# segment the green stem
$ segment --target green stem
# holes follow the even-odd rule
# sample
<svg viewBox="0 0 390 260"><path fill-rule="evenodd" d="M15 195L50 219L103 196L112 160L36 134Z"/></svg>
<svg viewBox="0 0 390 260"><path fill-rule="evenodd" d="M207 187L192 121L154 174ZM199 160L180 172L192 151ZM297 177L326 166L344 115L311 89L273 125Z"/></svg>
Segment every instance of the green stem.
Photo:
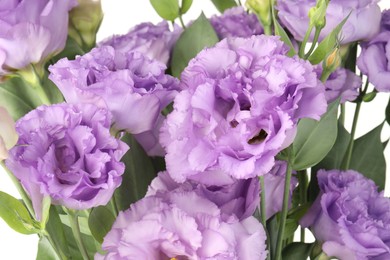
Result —
<svg viewBox="0 0 390 260"><path fill-rule="evenodd" d="M292 171L292 163L291 165L292 159L292 147L289 147L287 151L288 152L287 169L285 179L283 201L283 205L281 215L279 228L277 240L276 251L276 255L275 260L281 260L282 258L282 253L283 239L286 221L287 217L289 201L290 187Z"/></svg>
<svg viewBox="0 0 390 260"><path fill-rule="evenodd" d="M340 104L340 114L339 121L343 126L345 123L345 116L346 112L345 108L345 104L343 103L344 104Z"/></svg>
<svg viewBox="0 0 390 260"><path fill-rule="evenodd" d="M110 202L112 209L113 212L115 217L118 216L119 212L116 202L115 195L113 195L111 200Z"/></svg>
<svg viewBox="0 0 390 260"><path fill-rule="evenodd" d="M34 219L36 218L35 213L33 208L32 203L29 197L19 181L5 165L5 163L1 161L1 165L6 172L18 191L21 197L29 212Z"/></svg>
<svg viewBox="0 0 390 260"><path fill-rule="evenodd" d="M320 80L321 82L325 83L329 76L330 76L331 72L325 69L324 69L321 75Z"/></svg>
<svg viewBox="0 0 390 260"><path fill-rule="evenodd" d="M313 41L309 50L305 55L304 58L307 59L308 59L314 50L315 47L318 41L321 30L316 28L315 31L315 33Z"/></svg>
<svg viewBox="0 0 390 260"><path fill-rule="evenodd" d="M259 178L260 182L261 192L261 203L260 207L261 211L261 221L263 225L264 228L266 228L266 206L265 189L264 176L260 176Z"/></svg>
<svg viewBox="0 0 390 260"><path fill-rule="evenodd" d="M88 260L90 259L87 251L82 239L79 224L77 212L74 212L70 210L67 210L68 216L70 221L71 229L76 241L78 247L84 260Z"/></svg>
<svg viewBox="0 0 390 260"><path fill-rule="evenodd" d="M179 16L179 20L181 25L184 30L186 30L186 27L182 18L182 17L181 13Z"/></svg>
<svg viewBox="0 0 390 260"><path fill-rule="evenodd" d="M300 204L303 205L307 202L307 189L308 179L306 170L304 170L298 172L299 189L300 197ZM305 228L301 227L301 231L300 238L301 242L305 242Z"/></svg>
<svg viewBox="0 0 390 260"><path fill-rule="evenodd" d="M58 248L48 232L44 231L43 235L46 237L54 250L59 258L64 260L68 259L66 255L62 252L62 250Z"/></svg>
<svg viewBox="0 0 390 260"><path fill-rule="evenodd" d="M347 150L346 154L343 161L342 169L346 170L350 168L349 167L351 160L353 150L354 142L358 119L362 103L362 97L366 94L368 87L369 83L368 78L366 82L366 83L357 100L356 106L354 114L352 126L351 131L351 137Z"/></svg>
<svg viewBox="0 0 390 260"><path fill-rule="evenodd" d="M305 52L305 48L308 40L313 29L313 25L310 25L307 31L306 32L306 33L302 42L299 52L299 56L300 58L304 58Z"/></svg>

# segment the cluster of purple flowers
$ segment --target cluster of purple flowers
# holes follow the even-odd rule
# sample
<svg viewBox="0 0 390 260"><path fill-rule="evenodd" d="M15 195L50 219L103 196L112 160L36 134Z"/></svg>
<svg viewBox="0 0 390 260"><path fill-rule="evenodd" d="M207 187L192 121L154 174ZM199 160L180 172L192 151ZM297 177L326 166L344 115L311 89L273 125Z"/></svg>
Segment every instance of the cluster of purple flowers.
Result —
<svg viewBox="0 0 390 260"><path fill-rule="evenodd" d="M260 204L259 176L264 177L267 220L281 210L287 162L276 160L277 155L294 142L300 118L319 120L326 111L328 104L341 97L341 103L356 100L362 81L356 74L344 68L335 70L324 84L319 80L322 68L298 57L288 57L288 47L278 37L262 35L263 29L256 16L238 7L211 18L210 22L221 41L213 47L202 50L185 68L179 80L169 75L168 68L173 47L183 30L174 25L171 31L166 21L156 25L145 23L138 25L127 34L107 39L89 52L72 60L64 59L49 67L50 78L59 88L67 103L39 107L23 117L15 124L19 139L5 163L19 180L31 198L37 220L42 219L43 198L49 196L53 204L79 210L108 204L115 190L121 184L125 166L120 160L130 148L119 139L122 131L132 134L149 156L165 156L166 171L160 172L150 185L146 196L119 214L102 245L105 255L96 254L96 259L267 259L266 234L264 228L253 215ZM390 201L378 192L375 184L355 171L318 171L321 193L301 222L302 227L310 227L326 255L347 259L390 259ZM380 10L376 0L329 2L326 25L319 39L324 38L339 22L353 10L342 32L342 44L366 39L358 64L362 72L368 76L379 91L389 91L389 66L390 12L385 12L379 25ZM0 75L42 60L63 48L63 43L50 43L51 38L63 38L60 25L26 28L24 23L12 19L13 12L6 12L0 21L0 51ZM277 6L281 21L298 41L303 39L308 23L307 12L317 2L313 0L279 0ZM22 48L21 57L8 54L25 31L48 40L31 56L25 55L26 49ZM45 14L40 22L43 26L54 8L67 11L74 5L73 1L65 1L57 6L40 1L42 6L33 10ZM294 172L290 187L290 199L297 184ZM375 17L374 26L364 26L366 17ZM173 102L173 111L166 116L161 112ZM11 8L29 8L25 0ZM12 26L14 35L4 38ZM22 46L30 46L27 40Z"/></svg>

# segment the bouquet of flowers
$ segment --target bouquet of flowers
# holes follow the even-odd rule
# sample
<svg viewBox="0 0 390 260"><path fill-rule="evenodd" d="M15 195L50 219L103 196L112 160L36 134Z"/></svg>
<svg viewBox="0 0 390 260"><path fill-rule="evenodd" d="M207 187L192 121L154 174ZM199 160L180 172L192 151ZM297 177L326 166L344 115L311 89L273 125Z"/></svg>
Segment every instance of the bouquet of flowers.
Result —
<svg viewBox="0 0 390 260"><path fill-rule="evenodd" d="M195 20L184 22L187 11L191 8L192 0L149 0L163 21L157 24L141 23L124 35L116 35L96 44L96 34L103 17L100 0L5 0L0 2L0 153L2 165L20 193L21 201L0 190L0 217L18 233L39 236L37 259L118 259L177 260L182 259L273 260L306 259L381 260L390 259L390 199L384 196L386 169L384 152L389 136L381 139L382 126L390 123L390 104L381 114L384 122L359 138L355 136L361 106L390 90L390 10L381 11L377 0L246 0L211 0L222 14L209 17L202 14ZM356 103L352 127L345 125L345 103ZM314 239L307 238L304 234L312 234Z"/></svg>

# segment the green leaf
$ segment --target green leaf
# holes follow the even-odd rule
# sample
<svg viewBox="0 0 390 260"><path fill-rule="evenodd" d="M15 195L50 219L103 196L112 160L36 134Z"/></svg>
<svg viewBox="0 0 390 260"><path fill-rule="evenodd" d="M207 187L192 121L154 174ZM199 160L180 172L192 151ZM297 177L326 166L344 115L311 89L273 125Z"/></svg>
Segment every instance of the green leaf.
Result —
<svg viewBox="0 0 390 260"><path fill-rule="evenodd" d="M289 57L296 55L296 52L292 43L289 36L287 34L276 18L275 13L275 11L272 6L272 17L274 25L275 35L276 35L280 36L281 40L290 48L288 54Z"/></svg>
<svg viewBox="0 0 390 260"><path fill-rule="evenodd" d="M181 34L173 50L171 64L172 76L179 77L181 73L188 64L191 59L195 57L198 53L206 47L210 47L219 41L217 36L213 28L208 20L203 13Z"/></svg>
<svg viewBox="0 0 390 260"><path fill-rule="evenodd" d="M103 206L99 206L101 207L94 208L90 214L88 221L89 227L93 236L100 244L102 243L104 238L109 231L110 231L113 224L115 220L115 216L112 214L110 210Z"/></svg>
<svg viewBox="0 0 390 260"><path fill-rule="evenodd" d="M72 37L68 37L66 41L66 43L65 47L60 53L55 56L50 60L50 64L54 64L59 60L63 58L68 58L69 60L73 60L76 56L77 55L82 55L85 53L83 49L80 46Z"/></svg>
<svg viewBox="0 0 390 260"><path fill-rule="evenodd" d="M274 215L274 216L267 220L266 227L267 234L267 238L269 241L270 248L271 254L271 259L274 259L275 257L276 248L277 242L278 232L279 228L277 219L277 215Z"/></svg>
<svg viewBox="0 0 390 260"><path fill-rule="evenodd" d="M319 188L317 179L316 175L318 170L323 169L328 170L337 169L341 169L342 164L344 156L348 148L351 137L349 133L339 121L338 126L337 137L335 142L332 148L329 152L324 158L324 159L312 168L311 174L311 178L310 183L308 189L308 199L311 203L315 200L319 192Z"/></svg>
<svg viewBox="0 0 390 260"><path fill-rule="evenodd" d="M334 49L338 42L338 36L342 28L346 22L349 17L349 14L347 17L343 19L343 21L334 28L332 32L323 39L313 53L308 59L312 64L317 64L324 60L325 57Z"/></svg>
<svg viewBox="0 0 390 260"><path fill-rule="evenodd" d="M9 227L20 233L25 234L33 234L39 232L39 225L32 219L25 206L20 201L6 193L0 191L0 217L7 223Z"/></svg>
<svg viewBox="0 0 390 260"><path fill-rule="evenodd" d="M14 77L0 84L0 104L4 107L6 107L11 116L16 120L23 116L30 111L34 109L42 103L32 87L28 85L25 81L18 77Z"/></svg>
<svg viewBox="0 0 390 260"><path fill-rule="evenodd" d="M43 230L45 227L49 218L49 213L51 204L51 200L50 196L46 196L43 198L42 205L42 218L40 223Z"/></svg>
<svg viewBox="0 0 390 260"><path fill-rule="evenodd" d="M181 14L185 14L190 8L193 2L193 0L182 0L181 3L180 12Z"/></svg>
<svg viewBox="0 0 390 260"><path fill-rule="evenodd" d="M49 215L49 219L46 225L46 230L50 235L57 248L60 248L63 253L69 258L71 258L70 252L69 250L67 238L66 238L64 230L64 226L60 219L58 211L55 205L50 207Z"/></svg>
<svg viewBox="0 0 390 260"><path fill-rule="evenodd" d="M135 202L144 197L146 193L148 186L156 175L157 172L153 166L153 163L150 157L148 157L144 150L130 134L127 134L121 139L128 144L131 148L124 156L122 160L125 164L125 172L122 178L123 178L121 186L114 192L116 207L121 211L129 208L130 204Z"/></svg>
<svg viewBox="0 0 390 260"><path fill-rule="evenodd" d="M292 236L293 236L296 229L297 229L299 225L297 221L296 220L287 218L286 221L285 228L283 236L283 239L287 239Z"/></svg>
<svg viewBox="0 0 390 260"><path fill-rule="evenodd" d="M161 17L166 20L173 21L179 16L179 5L178 0L150 0L150 2L155 10L158 14Z"/></svg>
<svg viewBox="0 0 390 260"><path fill-rule="evenodd" d="M62 94L58 88L52 81L48 79L48 73L45 73L45 75L42 84L43 84L43 88L49 99L52 104L55 104L60 103L64 101L63 95Z"/></svg>
<svg viewBox="0 0 390 260"><path fill-rule="evenodd" d="M233 0L211 0L215 6L218 10L218 11L222 13L227 9L237 6L237 3Z"/></svg>
<svg viewBox="0 0 390 260"><path fill-rule="evenodd" d="M71 228L67 226L64 226L64 230L66 238L67 238L69 250L71 255L70 259L75 260L83 260L83 258L76 243L76 241L73 235ZM88 253L90 259L93 259L98 249L97 248L95 244L95 239L91 236L86 235L82 233L81 234L81 238L86 249Z"/></svg>
<svg viewBox="0 0 390 260"><path fill-rule="evenodd" d="M37 253L36 260L60 260L55 251L46 237L41 237L38 243L38 249Z"/></svg>
<svg viewBox="0 0 390 260"><path fill-rule="evenodd" d="M323 159L333 146L337 137L337 114L339 101L337 100L328 106L328 110L322 117L319 122L312 119L301 119L298 125L297 135L293 144L295 155L295 159L293 165L293 170L301 170L306 169L316 164Z"/></svg>
<svg viewBox="0 0 390 260"><path fill-rule="evenodd" d="M294 242L285 247L283 250L282 255L282 259L285 260L289 260L306 259L309 257L312 250L314 246L314 243L310 243Z"/></svg>
<svg viewBox="0 0 390 260"><path fill-rule="evenodd" d="M383 145L381 141L380 136L383 125L383 123L365 135L355 140L352 153L350 166L349 168L357 171L361 173L368 178L372 179L378 186L380 190L383 190L384 188L386 176L386 161L384 155L384 150Z"/></svg>

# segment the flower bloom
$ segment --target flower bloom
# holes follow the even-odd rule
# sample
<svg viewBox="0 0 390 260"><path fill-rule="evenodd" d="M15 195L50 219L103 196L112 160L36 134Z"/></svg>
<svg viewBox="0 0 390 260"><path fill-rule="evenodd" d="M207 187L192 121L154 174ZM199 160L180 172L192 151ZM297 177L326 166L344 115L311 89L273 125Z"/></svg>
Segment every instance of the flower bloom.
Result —
<svg viewBox="0 0 390 260"><path fill-rule="evenodd" d="M160 154L162 150L158 143L157 133L163 118L161 111L173 100L178 88L178 81L164 72L166 68L164 64L150 59L138 52L132 52L125 54L116 51L110 46L104 46L94 49L83 56L79 56L74 60L63 59L49 68L51 73L50 78L59 88L68 103L91 103L96 104L100 107L107 107L113 115L114 127L119 130L125 130L133 134L150 155ZM139 139L136 134L140 134Z"/></svg>
<svg viewBox="0 0 390 260"><path fill-rule="evenodd" d="M317 174L319 184L321 192L311 208L301 221L301 225L305 227L310 227L315 237L321 242L323 242L322 249L329 256L333 256L339 259L355 259L359 260L368 259L390 259L390 244L389 240L390 228L390 199L383 196L383 193L378 193L374 182L366 178L356 171L350 170L344 172L336 170L326 171L320 170Z"/></svg>
<svg viewBox="0 0 390 260"><path fill-rule="evenodd" d="M227 38L212 48L204 50L195 57L181 75L184 90L175 97L173 112L169 114L162 129L160 141L167 151L166 160L168 172L175 181L181 183L188 179L211 185L223 185L231 183L236 179L247 179L268 173L274 165L276 154L291 144L295 136L298 118L308 117L318 120L326 110L327 104L325 98L323 85L319 82L311 64L296 57L292 58L286 56L287 48L278 38L262 35L249 38Z"/></svg>
<svg viewBox="0 0 390 260"><path fill-rule="evenodd" d="M367 42L361 44L362 50L360 55L357 60L357 64L362 73L368 76L370 81L378 91L385 92L390 92L390 24L390 10L387 10L382 13L381 26L380 33L374 37L371 41Z"/></svg>
<svg viewBox="0 0 390 260"><path fill-rule="evenodd" d="M344 103L347 101L354 101L358 97L359 93L358 91L362 84L361 78L351 71L347 69L343 68L339 68L332 73L331 73L329 77L325 83L324 82L325 88L325 94L328 104L334 101L340 97L340 103ZM316 70L319 79L321 75L322 70L319 65Z"/></svg>
<svg viewBox="0 0 390 260"><path fill-rule="evenodd" d="M351 1L337 0L333 0L329 2L326 12L326 24L320 34L319 40L321 40L325 37L345 18L350 14L348 19L342 28L340 36L341 43L345 44L360 40L369 39L376 35L379 31L380 15L381 11L378 5L378 0L357 0ZM316 0L279 0L277 3L278 15L283 25L285 25L297 41L302 41L309 26L309 10L316 5ZM313 31L310 39L313 39L314 33Z"/></svg>
<svg viewBox="0 0 390 260"><path fill-rule="evenodd" d="M241 7L235 7L226 10L222 15L218 16L214 16L210 18L210 22L214 28L219 38L222 39L229 37L249 37L253 35L259 35L263 33L263 29L258 19L255 14L249 14Z"/></svg>
<svg viewBox="0 0 390 260"><path fill-rule="evenodd" d="M17 142L18 138L15 127L15 123L5 108L1 107L0 108L0 162L8 157L8 150L14 146Z"/></svg>
<svg viewBox="0 0 390 260"><path fill-rule="evenodd" d="M151 59L154 59L168 65L171 51L182 31L180 27L175 27L173 31L170 30L167 22L163 21L156 25L149 23L142 23L133 28L126 35L117 35L105 40L98 45L103 46L112 46L115 50L123 53L127 53L133 51L137 51L142 53Z"/></svg>
<svg viewBox="0 0 390 260"><path fill-rule="evenodd" d="M266 236L262 226L253 216L241 221L233 217L226 221L221 218L221 212L217 205L205 198L200 196L194 192L187 192L178 191L161 193L154 196L147 197L131 205L129 209L119 214L111 230L106 236L101 248L108 253L103 256L99 255L94 259L189 259L198 260L215 259L258 260L265 259L267 254L265 242Z"/></svg>
<svg viewBox="0 0 390 260"><path fill-rule="evenodd" d="M231 184L220 186L210 186L190 181L180 184L174 181L167 172L160 172L150 185L146 196L152 196L159 192L172 191L178 189L182 191L192 191L216 204L220 208L223 219L229 218L233 215L242 220L253 215L260 202L260 187L258 178L253 178L246 180L238 180Z"/></svg>
<svg viewBox="0 0 390 260"><path fill-rule="evenodd" d="M64 48L67 36L68 20L68 11L78 3L74 0L63 0L59 1L45 0L32 1L24 0L17 1L11 0L5 0L0 3L0 76L7 74L8 70L21 69L32 63L37 63L54 54L60 51Z"/></svg>
<svg viewBox="0 0 390 260"><path fill-rule="evenodd" d="M9 157L6 161L7 166L19 180L31 198L37 218L41 218L43 196L50 196L54 204L64 205L69 208L80 210L106 204L110 199L114 191L121 183L124 170L124 164L119 162L121 158L128 149L127 145L111 136L109 130L111 119L108 111L90 104L80 105L72 105L64 103L50 106L42 106L30 112L16 122L16 128L19 138L17 145L11 150Z"/></svg>

